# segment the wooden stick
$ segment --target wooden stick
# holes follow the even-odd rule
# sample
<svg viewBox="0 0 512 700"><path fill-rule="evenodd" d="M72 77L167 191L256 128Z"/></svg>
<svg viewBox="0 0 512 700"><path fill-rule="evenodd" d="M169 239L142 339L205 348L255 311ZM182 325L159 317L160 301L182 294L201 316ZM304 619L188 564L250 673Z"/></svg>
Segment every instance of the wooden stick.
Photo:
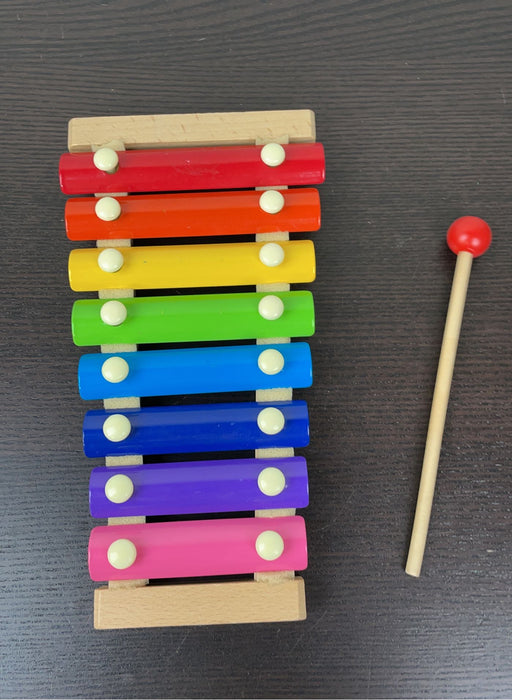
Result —
<svg viewBox="0 0 512 700"><path fill-rule="evenodd" d="M113 409L140 408L140 397L129 397L118 399L103 399L104 409ZM107 467L143 464L143 455L130 455L128 456L106 456L105 461ZM134 296L134 289L99 289L98 296L102 299L107 299L124 297L128 298ZM108 587L114 589L129 588L148 585L148 579L136 579L138 580L115 581L108 581ZM104 344L100 346L101 353L137 352L137 345L123 345L119 344L111 345ZM132 516L128 517L108 517L108 525L125 524L138 524L147 522L145 516ZM104 239L96 240L96 247L105 248L116 246L131 246L131 239L113 241ZM117 151L125 150L125 145L118 138L102 145ZM124 196L129 193L116 193L120 196ZM91 150L98 150L92 143ZM96 197L101 197L104 193L97 193Z"/></svg>
<svg viewBox="0 0 512 700"><path fill-rule="evenodd" d="M256 391L256 401L265 402L288 401L292 399L294 389L287 387ZM274 571L270 572L255 572L254 577L255 581L265 583L276 583L295 579L295 571ZM294 448L268 448L255 450L255 458L276 458L294 455ZM255 240L268 242L289 241L289 232L272 232L256 234ZM287 509L255 510L255 517L280 517L294 515L297 511L293 508ZM256 284L256 291L271 293L277 291L287 291L291 288L289 283ZM275 338L271 339L257 339L255 344L283 343L290 342L292 338ZM261 145L269 141L258 137L254 143ZM279 139L279 143L284 144L289 142L288 136L284 136ZM305 615L305 596L301 603ZM264 190L268 188L255 188ZM288 189L284 187L278 189Z"/></svg>
<svg viewBox="0 0 512 700"><path fill-rule="evenodd" d="M447 409L463 314L473 258L471 253L463 251L458 254L440 355L429 423L417 504L406 569L406 573L416 577L420 575L428 531Z"/></svg>
<svg viewBox="0 0 512 700"><path fill-rule="evenodd" d="M467 290L473 258L482 255L490 246L492 239L492 233L488 224L480 218L472 216L464 216L453 222L447 233L447 244L458 257L453 282L440 356L429 424L415 517L405 572L417 578L420 574L424 554L434 492L449 396Z"/></svg>

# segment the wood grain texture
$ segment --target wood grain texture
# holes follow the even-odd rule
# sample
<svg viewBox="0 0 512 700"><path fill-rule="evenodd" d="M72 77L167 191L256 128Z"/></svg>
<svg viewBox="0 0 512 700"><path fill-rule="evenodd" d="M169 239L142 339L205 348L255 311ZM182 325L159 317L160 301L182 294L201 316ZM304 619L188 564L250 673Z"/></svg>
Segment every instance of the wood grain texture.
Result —
<svg viewBox="0 0 512 700"><path fill-rule="evenodd" d="M259 623L305 620L306 614L304 581L300 576L288 581L258 583L254 581L236 581L219 583L155 586L140 587L135 589L103 587L95 590L95 617L94 624L96 629L143 628L153 627Z"/></svg>
<svg viewBox="0 0 512 700"><path fill-rule="evenodd" d="M118 0L93 3L64 3L59 0L4 0L0 5L3 151L0 161L2 253L1 354L2 415L0 489L1 506L0 697L197 698L203 697L308 698L508 698L512 697L510 463L512 410L510 256L511 189L512 9L509 0L387 0L253 1ZM82 403L76 387L76 367L81 351L72 345L68 318L75 295L68 288L66 265L69 248L62 219L65 198L58 191L57 162L67 147L67 120L78 116L314 108L318 140L325 143L328 179L321 189L323 227L315 235L318 279L310 286L316 302L317 333L311 340L315 384L295 397L308 400L312 441L306 451L310 473L310 505L303 513L308 533L309 567L305 573L309 619L302 623L94 632L86 553L92 521L88 515L87 490L90 469L99 463L81 454L81 424L85 408L101 408L100 402ZM482 216L493 227L494 246L473 266L452 387L427 550L420 580L404 574L438 356L455 260L443 241L448 224L463 214Z"/></svg>
<svg viewBox="0 0 512 700"><path fill-rule="evenodd" d="M251 145L256 142L282 142L283 135L287 136L284 142L309 142L315 140L315 123L313 110L258 110L260 111L158 115L132 115L109 117L74 118L70 120L68 132L68 148L70 152L82 152L90 150L90 143L104 144L115 138L120 138L128 149L147 148L222 145Z"/></svg>

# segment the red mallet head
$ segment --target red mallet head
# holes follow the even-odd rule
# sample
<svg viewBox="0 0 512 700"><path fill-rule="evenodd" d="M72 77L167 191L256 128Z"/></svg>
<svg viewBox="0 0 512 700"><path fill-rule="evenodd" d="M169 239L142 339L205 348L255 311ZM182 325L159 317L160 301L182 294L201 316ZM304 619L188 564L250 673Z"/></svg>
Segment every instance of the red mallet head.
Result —
<svg viewBox="0 0 512 700"><path fill-rule="evenodd" d="M488 224L483 220L477 217L471 216L464 216L454 221L449 228L447 234L447 243L450 249L456 254L465 251L469 252L473 257L477 257L486 252L490 245L492 240L492 233Z"/></svg>

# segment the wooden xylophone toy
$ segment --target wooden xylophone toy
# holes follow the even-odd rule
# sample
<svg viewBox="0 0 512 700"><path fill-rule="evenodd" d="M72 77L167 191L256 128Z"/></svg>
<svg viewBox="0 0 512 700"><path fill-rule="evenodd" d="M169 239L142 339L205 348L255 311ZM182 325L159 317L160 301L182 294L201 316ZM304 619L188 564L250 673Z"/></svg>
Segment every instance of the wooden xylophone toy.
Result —
<svg viewBox="0 0 512 700"><path fill-rule="evenodd" d="M105 465L92 470L89 495L91 516L108 519L108 525L93 528L89 543L90 578L108 583L95 591L94 624L97 629L301 620L306 616L304 581L294 573L307 567L306 525L294 510L308 505L308 479L305 459L293 453L310 442L307 405L292 398L293 389L310 386L313 378L309 344L291 341L314 333L314 306L310 291L290 291L290 283L309 283L316 277L313 242L289 239L289 232L314 231L320 228L320 200L314 185L324 181L324 149L315 140L314 114L308 110L230 113L84 118L69 121L68 153L61 156L59 172L62 192L71 196L65 207L66 232L71 241L94 240L97 247L72 250L69 259L70 288L78 292L98 292L99 299L76 300L72 312L72 336L77 346L100 346L101 352L82 355L78 369L79 393L84 400L103 400L104 409L87 411L82 431L85 456L105 459ZM255 402L189 403L186 396L255 390ZM255 291L225 291L224 287L254 287ZM249 451L250 456L231 458L229 452Z"/></svg>

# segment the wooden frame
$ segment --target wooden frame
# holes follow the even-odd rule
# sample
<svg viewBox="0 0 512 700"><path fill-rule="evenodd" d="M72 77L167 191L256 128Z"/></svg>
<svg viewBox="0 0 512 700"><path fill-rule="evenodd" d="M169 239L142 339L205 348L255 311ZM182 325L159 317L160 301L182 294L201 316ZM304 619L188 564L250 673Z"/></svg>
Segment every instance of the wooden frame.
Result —
<svg viewBox="0 0 512 700"><path fill-rule="evenodd" d="M255 580L225 581L210 583L147 585L145 580L109 582L109 586L96 589L94 599L94 626L98 629L263 622L303 620L306 616L304 581L292 572L255 573ZM72 119L69 124L68 148L71 153L84 152L108 145L118 150L185 146L230 145L275 142L315 142L315 117L311 110L290 110L232 113L79 118ZM256 393L256 400L275 401L291 398L292 389L279 389ZM279 457L293 455L293 448L255 451L257 457ZM130 399L105 400L105 408L120 408L137 405L137 397ZM270 232L256 235L258 241L289 240L288 232ZM107 466L141 462L141 456L106 459ZM256 511L256 517L293 515L294 510ZM278 291L289 288L289 284L258 285L258 291ZM136 350L136 346L125 347L103 346L105 352ZM113 246L122 242L98 241L97 246ZM145 518L122 518L124 522L144 522ZM112 296L112 291L99 291L100 297ZM109 525L120 519L109 518ZM262 344L277 341L267 338ZM130 245L130 241L123 241L122 245ZM281 337L278 342L289 342Z"/></svg>
<svg viewBox="0 0 512 700"><path fill-rule="evenodd" d="M222 624L256 623L304 620L306 616L304 582L300 576L274 585L268 582L242 581L201 584L171 585L116 589L103 587L95 590L94 628L105 629Z"/></svg>
<svg viewBox="0 0 512 700"><path fill-rule="evenodd" d="M273 111L191 114L97 117L71 119L69 123L68 140L68 148L71 153L86 152L116 140L122 141L127 149L167 148L185 146L228 145L241 145L254 143L259 139L263 142L288 140L292 142L315 142L315 116L311 110L278 110Z"/></svg>

